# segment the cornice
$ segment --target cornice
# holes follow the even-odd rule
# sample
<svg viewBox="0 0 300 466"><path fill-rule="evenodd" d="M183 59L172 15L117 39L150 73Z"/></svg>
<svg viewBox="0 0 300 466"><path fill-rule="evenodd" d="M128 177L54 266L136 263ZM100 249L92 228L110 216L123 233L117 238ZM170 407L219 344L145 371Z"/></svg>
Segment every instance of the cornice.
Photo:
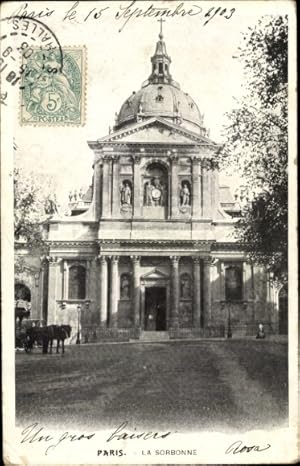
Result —
<svg viewBox="0 0 300 466"><path fill-rule="evenodd" d="M98 244L97 243L96 241L71 241L73 240L68 241L64 240L65 241L56 240L58 241L47 241L47 243L50 247L51 248L58 247L60 248L65 247L69 248L76 247L85 247L87 248L94 247Z"/></svg>
<svg viewBox="0 0 300 466"><path fill-rule="evenodd" d="M122 247L127 246L133 246L137 245L138 246L143 245L147 246L148 245L169 245L174 247L183 246L195 247L204 246L211 246L215 240L171 240L149 239L145 240L139 239L127 240L123 240L117 239L119 240L109 239L95 240L99 246L106 244L112 244L122 246Z"/></svg>
<svg viewBox="0 0 300 466"><path fill-rule="evenodd" d="M244 252L244 249L241 243L233 242L215 242L213 245L212 250L214 251L218 251L231 250Z"/></svg>

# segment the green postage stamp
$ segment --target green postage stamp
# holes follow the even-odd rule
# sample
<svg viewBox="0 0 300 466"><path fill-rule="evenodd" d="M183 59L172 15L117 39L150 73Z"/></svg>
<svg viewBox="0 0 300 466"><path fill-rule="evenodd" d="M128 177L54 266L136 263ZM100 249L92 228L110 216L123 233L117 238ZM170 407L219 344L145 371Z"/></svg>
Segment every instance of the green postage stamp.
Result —
<svg viewBox="0 0 300 466"><path fill-rule="evenodd" d="M49 126L58 125L83 125L85 122L85 91L86 51L85 47L63 47L62 52L55 50L43 50L35 49L29 58L23 58L23 63L25 69L21 91L21 102L20 121L23 126L29 124Z"/></svg>

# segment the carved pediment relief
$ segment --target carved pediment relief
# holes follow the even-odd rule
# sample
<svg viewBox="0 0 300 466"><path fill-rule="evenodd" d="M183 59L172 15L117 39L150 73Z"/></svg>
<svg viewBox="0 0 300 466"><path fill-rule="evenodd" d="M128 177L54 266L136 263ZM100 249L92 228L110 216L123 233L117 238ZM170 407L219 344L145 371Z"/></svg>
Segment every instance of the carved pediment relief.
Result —
<svg viewBox="0 0 300 466"><path fill-rule="evenodd" d="M164 279L164 280L169 278L167 274L163 273L163 272L156 268L154 268L154 269L147 273L140 278L143 280L153 280Z"/></svg>
<svg viewBox="0 0 300 466"><path fill-rule="evenodd" d="M206 138L173 124L162 118L151 118L143 122L134 124L111 134L97 141L101 143L107 142L132 142L163 143L176 143L197 144L202 143L215 145L214 143Z"/></svg>

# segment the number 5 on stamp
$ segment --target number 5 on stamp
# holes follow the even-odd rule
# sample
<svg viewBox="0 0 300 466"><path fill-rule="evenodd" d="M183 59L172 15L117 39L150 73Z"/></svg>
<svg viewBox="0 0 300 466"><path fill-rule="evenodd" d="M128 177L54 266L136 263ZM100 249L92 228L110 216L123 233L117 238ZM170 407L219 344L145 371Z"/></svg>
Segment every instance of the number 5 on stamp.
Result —
<svg viewBox="0 0 300 466"><path fill-rule="evenodd" d="M62 48L63 60L57 50L45 50L35 49L31 55L27 58L22 57L23 63L26 67L26 71L22 77L20 123L23 125L49 126L66 125L84 125L85 121L85 84L86 62L86 51L85 47L66 47Z"/></svg>

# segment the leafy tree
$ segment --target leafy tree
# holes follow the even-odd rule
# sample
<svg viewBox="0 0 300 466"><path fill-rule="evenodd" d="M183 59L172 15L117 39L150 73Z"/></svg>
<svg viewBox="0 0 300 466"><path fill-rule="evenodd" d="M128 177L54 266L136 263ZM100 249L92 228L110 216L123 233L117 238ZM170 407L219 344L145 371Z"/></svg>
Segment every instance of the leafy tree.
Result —
<svg viewBox="0 0 300 466"><path fill-rule="evenodd" d="M15 258L15 268L16 272L22 272L24 265L24 260L23 256L16 253L19 246L25 247L28 251L32 253L37 250L42 254L47 251L47 245L45 241L45 235L48 221L51 216L57 212L56 201L53 192L52 180L44 176L42 181L36 174L29 172L23 167L17 166L14 170L14 231L16 251Z"/></svg>
<svg viewBox="0 0 300 466"><path fill-rule="evenodd" d="M266 16L261 18L256 26L243 33L243 39L236 58L241 61L244 71L243 96L236 100L236 106L228 115L228 125L224 128L225 142L220 154L220 162L223 167L231 167L239 173L243 180L247 202L243 209L243 218L237 223L236 235L249 253L251 259L257 263L266 265L277 277L284 276L287 270L287 237L288 217L287 212L288 190L288 176L287 172L288 156L288 22L287 16Z"/></svg>

